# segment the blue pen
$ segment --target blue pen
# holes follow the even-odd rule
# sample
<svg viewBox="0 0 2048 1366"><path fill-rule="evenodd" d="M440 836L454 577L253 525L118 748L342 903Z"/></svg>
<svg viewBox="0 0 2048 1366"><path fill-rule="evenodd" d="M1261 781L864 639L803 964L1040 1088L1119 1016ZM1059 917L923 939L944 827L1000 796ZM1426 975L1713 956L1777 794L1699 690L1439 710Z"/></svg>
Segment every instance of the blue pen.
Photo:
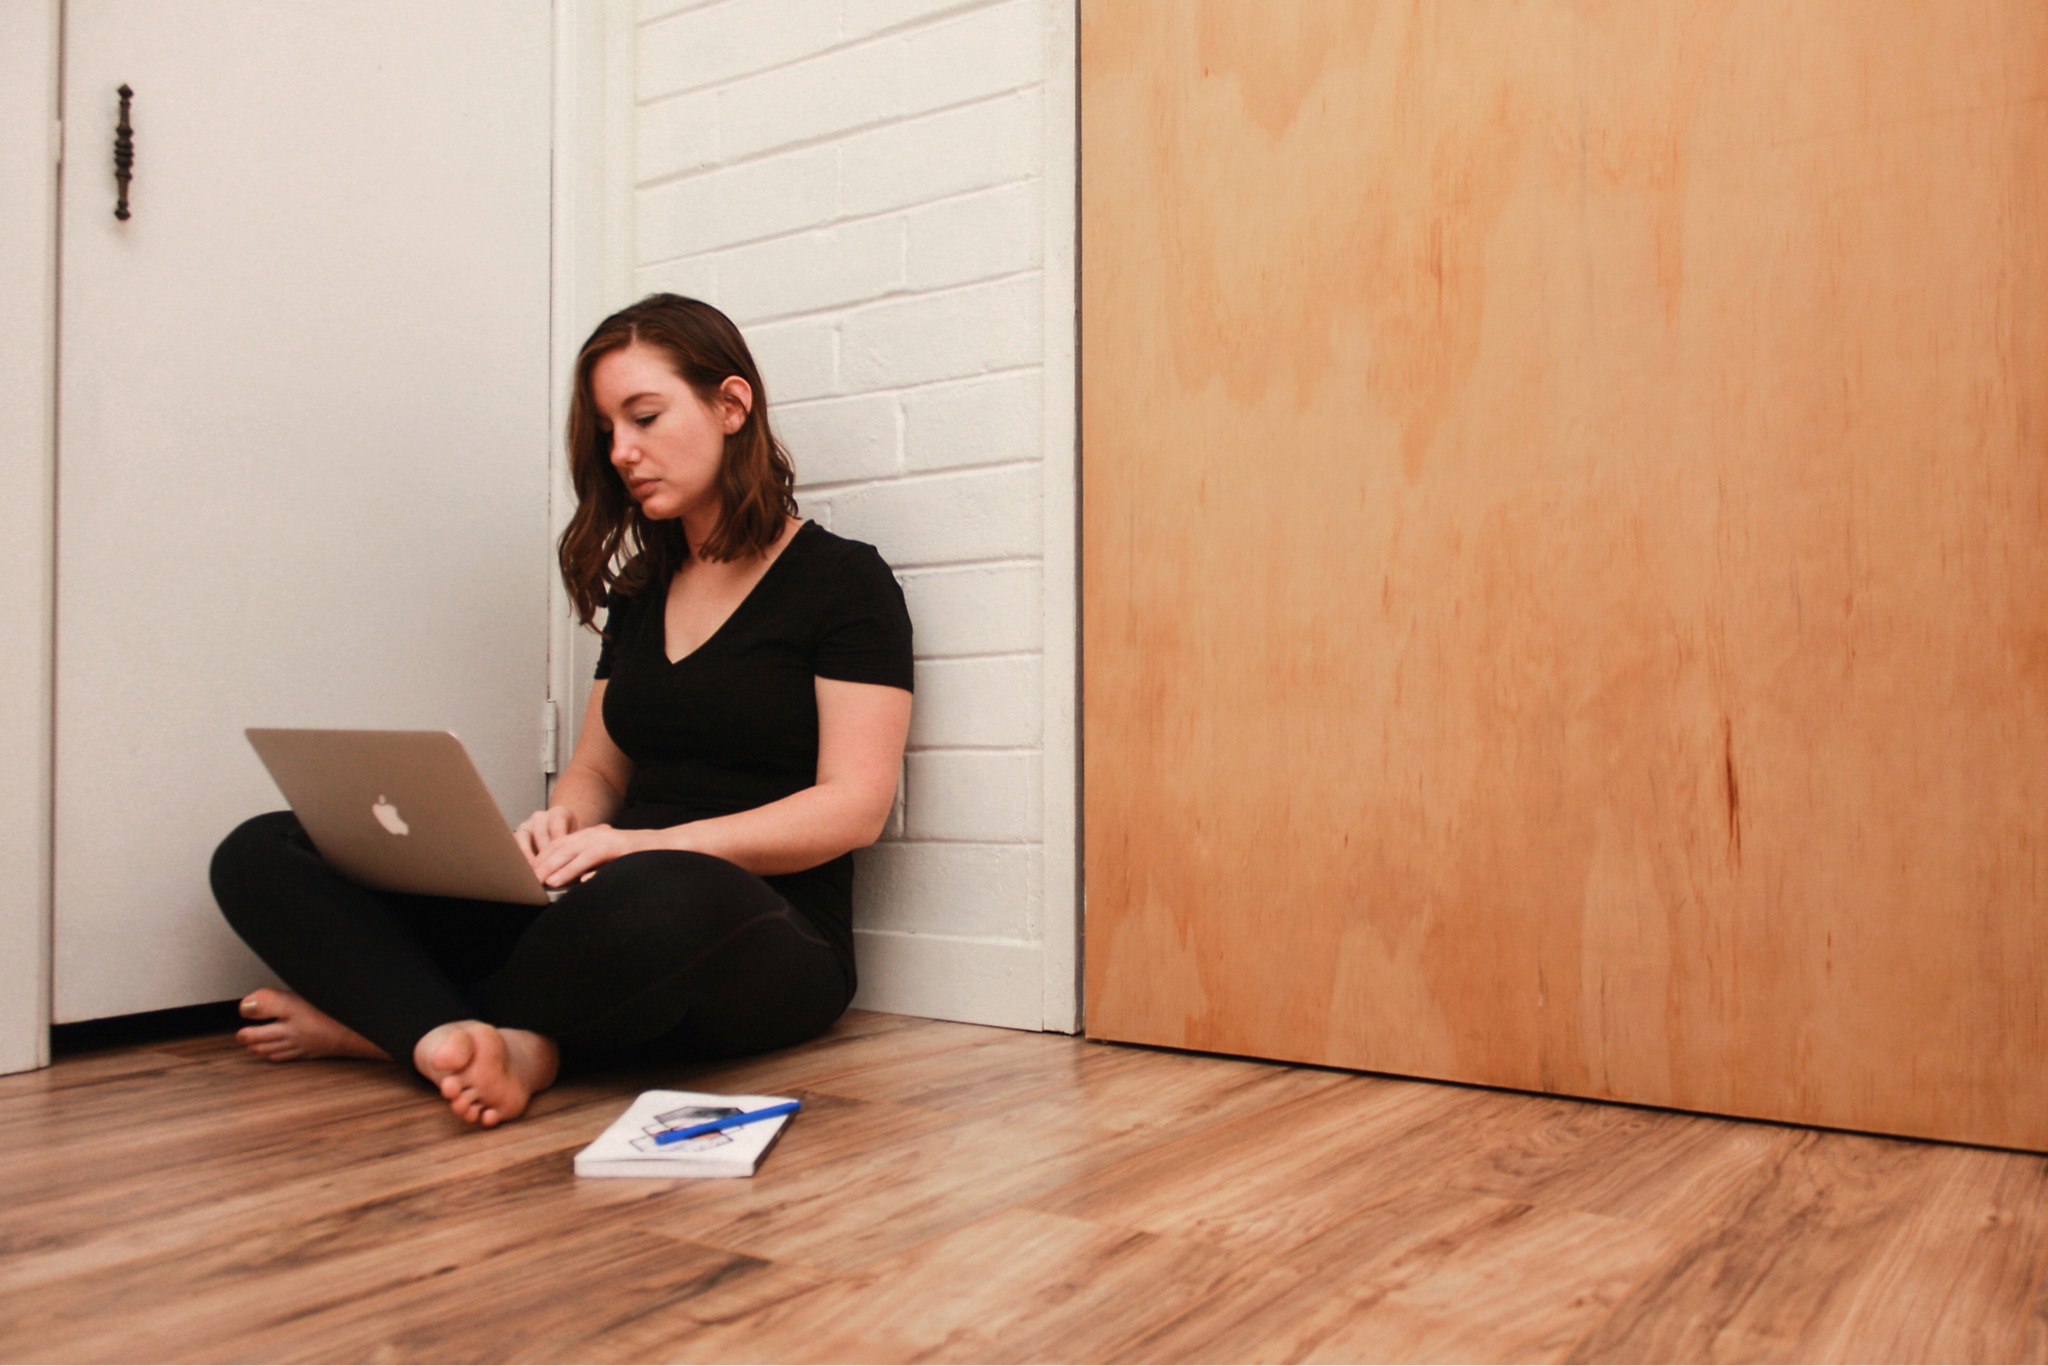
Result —
<svg viewBox="0 0 2048 1366"><path fill-rule="evenodd" d="M665 1145L686 1139L745 1125L793 1113L801 1108L801 1101L790 1101L761 1109L729 1116L662 1132L653 1137L656 1145Z"/></svg>

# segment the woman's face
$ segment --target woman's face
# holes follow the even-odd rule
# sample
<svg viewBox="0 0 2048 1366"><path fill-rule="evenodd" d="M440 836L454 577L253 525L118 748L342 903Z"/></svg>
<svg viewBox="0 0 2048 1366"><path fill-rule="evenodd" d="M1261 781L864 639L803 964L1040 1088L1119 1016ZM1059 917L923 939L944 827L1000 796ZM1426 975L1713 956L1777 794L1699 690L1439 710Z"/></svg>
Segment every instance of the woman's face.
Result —
<svg viewBox="0 0 2048 1366"><path fill-rule="evenodd" d="M694 543L714 529L723 512L717 483L726 437L744 425L751 405L751 388L737 376L727 378L709 405L676 373L664 352L637 342L602 356L591 369L591 396L601 429L610 438L610 460L647 519L685 518L687 535Z"/></svg>

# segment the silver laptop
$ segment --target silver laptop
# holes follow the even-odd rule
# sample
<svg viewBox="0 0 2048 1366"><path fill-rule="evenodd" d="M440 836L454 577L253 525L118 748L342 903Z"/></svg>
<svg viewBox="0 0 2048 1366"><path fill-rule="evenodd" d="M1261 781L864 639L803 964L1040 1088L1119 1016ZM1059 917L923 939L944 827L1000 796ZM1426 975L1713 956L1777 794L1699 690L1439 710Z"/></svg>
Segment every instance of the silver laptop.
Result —
<svg viewBox="0 0 2048 1366"><path fill-rule="evenodd" d="M460 740L448 732L251 728L244 732L322 856L340 873L366 886L391 891L474 898L531 906L547 905L552 895L534 873Z"/></svg>

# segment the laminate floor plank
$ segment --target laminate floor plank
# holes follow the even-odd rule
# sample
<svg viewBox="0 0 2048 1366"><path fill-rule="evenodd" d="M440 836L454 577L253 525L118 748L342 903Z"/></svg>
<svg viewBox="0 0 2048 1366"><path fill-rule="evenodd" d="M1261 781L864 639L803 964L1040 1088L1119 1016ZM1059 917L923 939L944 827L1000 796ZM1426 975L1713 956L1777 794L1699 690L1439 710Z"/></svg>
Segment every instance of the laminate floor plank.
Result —
<svg viewBox="0 0 2048 1366"><path fill-rule="evenodd" d="M1694 1225L1725 1203L1759 1165L1788 1140L1788 1131L1777 1126L1618 1105L1596 1105L1546 1096L1516 1095L1471 1143L1449 1144L1419 1180L1511 1200L1674 1226Z"/></svg>
<svg viewBox="0 0 2048 1366"><path fill-rule="evenodd" d="M334 1304L361 1298L533 1241L531 1210L560 1187L558 1164L544 1156L514 1163L465 1179L452 1179L381 1200L351 1204L308 1218L283 1218L159 1254L94 1267L32 1295L10 1296L0 1332L0 1357L14 1358L36 1344L85 1361L116 1355L120 1344L146 1329L173 1356L232 1344L247 1327L301 1319Z"/></svg>
<svg viewBox="0 0 2048 1366"><path fill-rule="evenodd" d="M1454 1191L1411 1189L1345 1213L1312 1238L1268 1259L1268 1265L1204 1298L1185 1314L1119 1348L1116 1359L1134 1361L1555 1361L1620 1299L1674 1243L1672 1231L1632 1221Z"/></svg>
<svg viewBox="0 0 2048 1366"><path fill-rule="evenodd" d="M1172 1067L1151 1075L1122 1068L1108 1068L1086 1096L1042 1099L987 1115L971 1116L900 1145L734 1191L699 1213L709 1218L686 1235L714 1245L844 1274L1123 1160L1140 1161L1165 1139L1203 1128L1259 1124L1297 1098L1342 1085L1338 1074L1295 1068L1253 1066L1225 1070Z"/></svg>
<svg viewBox="0 0 2048 1366"><path fill-rule="evenodd" d="M1857 1361L1950 1361L2041 1360L2041 1344L2025 1341L2025 1328L2003 1309L2026 1302L2048 1266L2048 1159L2013 1153L1945 1146L1933 1148L1935 1185L1927 1200L1911 1215L1883 1232L1878 1255L1843 1303L1835 1325L1821 1337L1800 1345L1801 1354L1818 1359Z"/></svg>
<svg viewBox="0 0 2048 1366"><path fill-rule="evenodd" d="M0 1197L18 1212L63 1204L101 1189L109 1165L150 1176L159 1195L174 1196L170 1183L230 1156L243 1163L289 1166L308 1155L307 1133L345 1121L342 1141L356 1147L390 1127L417 1128L422 1106L403 1088L389 1085L351 1086L345 1075L326 1087L309 1087L300 1079L280 1078L278 1085L249 1087L228 1114L220 1109L221 1090L242 1083L204 1067L188 1067L150 1087L151 1103L137 1107L134 1086L122 1081L39 1099L47 1113L11 1126L0 1142L23 1143L22 1129L34 1129L38 1143L34 1160L7 1163L0 1175Z"/></svg>
<svg viewBox="0 0 2048 1366"><path fill-rule="evenodd" d="M1517 1099L1506 1093L1370 1077L1347 1077L1264 1114L1251 1123L1208 1126L1170 1143L1105 1166L1029 1202L1032 1207L1156 1233L1207 1238L1252 1252L1277 1253L1314 1236L1356 1209L1399 1189L1442 1160L1447 1145L1467 1145Z"/></svg>
<svg viewBox="0 0 2048 1366"><path fill-rule="evenodd" d="M395 1300L436 1317L441 1299L414 1297L411 1286L477 1265L495 1266L539 1248L566 1282L588 1275L602 1287L615 1258L613 1232L631 1236L634 1217L687 1228L692 1205L723 1183L573 1180L568 1145L516 1162L442 1179L373 1201L345 1204L316 1219L297 1214L269 1227L237 1227L231 1235L73 1275L52 1291L21 1301L19 1311L0 1328L0 1360L20 1343L60 1343L60 1355L91 1360L119 1354L110 1349L143 1325L162 1342L221 1344L229 1356L258 1359L289 1354L276 1344L362 1316L359 1307ZM814 1109L817 1120L775 1156L794 1167L809 1153L834 1150L834 1131L868 1142L887 1141L889 1106L850 1102ZM766 1276L765 1262L681 1244L676 1259L708 1286L741 1275L776 1287L815 1279L788 1267ZM239 1309L254 1302L262 1307L257 1323L241 1324ZM733 1309L730 1295L709 1301L720 1313Z"/></svg>
<svg viewBox="0 0 2048 1366"><path fill-rule="evenodd" d="M568 1083L540 1097L532 1114L516 1124L481 1132L455 1119L426 1092L389 1067L347 1063L273 1066L256 1062L227 1040L192 1058L177 1076L162 1077L138 1127L133 1094L115 1106L118 1090L66 1116L60 1138L0 1164L0 1191L11 1197L0 1238L0 1252L36 1253L33 1258L0 1259L0 1290L15 1289L137 1255L159 1256L280 1210L290 1217L313 1217L369 1195L482 1174L536 1155L553 1156L565 1176L572 1156L630 1100L637 1083L604 1078ZM866 1145L898 1143L915 1128L930 1128L944 1117L873 1105L852 1125L836 1121L829 1102L777 1150L775 1161L785 1170L800 1171L813 1152L828 1159ZM630 1188L642 1199L654 1192L646 1183L589 1183L619 1199ZM139 1180L136 1187L106 1181L112 1168ZM219 1104L224 1086L237 1092L232 1111Z"/></svg>
<svg viewBox="0 0 2048 1366"><path fill-rule="evenodd" d="M27 1358L38 1343L71 1360L111 1359L124 1355L118 1345L145 1331L154 1342L237 1341L226 1329L252 1303L285 1325L287 1337L305 1332L331 1300L370 1299L397 1287L515 1249L548 1245L563 1229L628 1228L634 1216L687 1223L689 1202L707 1191L707 1184L630 1181L576 1182L569 1171L569 1147L508 1164L501 1157L488 1168L366 1202L351 1198L320 1216L273 1206L268 1225L239 1209L201 1226L211 1237L143 1238L120 1260L105 1246L89 1267L51 1265L32 1291L0 1295L0 1359ZM566 1274L589 1249L560 1245L548 1254ZM263 1357L279 1353L253 1346L229 1355ZM155 1346L149 1355L178 1355L169 1346ZM720 1252L721 1263L751 1260Z"/></svg>
<svg viewBox="0 0 2048 1366"><path fill-rule="evenodd" d="M1754 1172L1714 1219L1691 1235L1573 1350L1573 1360L1806 1361L1839 1330L1864 1278L1877 1273L1888 1236L1915 1220L1940 1186L1941 1144L1801 1130Z"/></svg>
<svg viewBox="0 0 2048 1366"><path fill-rule="evenodd" d="M673 1084L677 1089L784 1094L802 1088L838 1091L837 1080L878 1065L894 1066L915 1065L918 1059L941 1060L962 1049L1018 1039L1054 1039L1071 1044L1067 1037L936 1021L915 1021L916 1027L881 1028L866 1021L900 1019L869 1012L854 1012L867 1017L849 1029L845 1020L823 1039L767 1057L694 1066Z"/></svg>
<svg viewBox="0 0 2048 1366"><path fill-rule="evenodd" d="M1243 1273L1243 1260L1222 1247L1109 1228L1087 1221L1008 1207L977 1221L747 1315L696 1329L660 1347L656 1356L683 1361L961 1361L968 1362L1099 1360L1113 1334L1136 1335L1152 1320L1163 1321Z"/></svg>
<svg viewBox="0 0 2048 1366"><path fill-rule="evenodd" d="M1274 1064L1186 1053L1167 1053L1075 1039L1064 1040L1065 1048L1046 1048L1029 1036L1010 1036L1003 1051L879 1065L830 1079L834 1092L933 1108L961 1116L985 1116L1051 1101L1078 1108L1100 1109L1129 1103L1130 1092L1147 1093L1163 1086L1183 1100L1210 1091L1223 1095L1242 1083L1262 1084ZM1298 1084L1305 1092L1343 1083L1349 1076L1326 1069L1302 1068Z"/></svg>
<svg viewBox="0 0 2048 1366"><path fill-rule="evenodd" d="M188 1060L160 1044L83 1055L63 1060L63 1065L0 1076L0 1126L18 1120L13 1107L31 1098L99 1085L111 1079L157 1077L186 1064Z"/></svg>
<svg viewBox="0 0 2048 1366"><path fill-rule="evenodd" d="M2019 1328L2017 1351L2011 1359L2031 1363L2048 1362L2048 1270L2044 1270L2037 1282L2031 1299ZM2005 1315L1995 1311L1989 1318L1987 1332L1995 1333L2003 1326Z"/></svg>
<svg viewBox="0 0 2048 1366"><path fill-rule="evenodd" d="M482 1175L587 1139L588 1121L558 1114L487 1132L473 1131L433 1105L430 1097L402 1085L383 1087L352 1116L311 1100L300 1110L264 1088L251 1088L243 1103L186 1132L186 1154L175 1161L128 1160L119 1155L74 1155L57 1193L10 1209L5 1247L19 1238L33 1244L36 1256L0 1261L0 1291L16 1291L103 1265L157 1256L275 1218L316 1218L333 1209L442 1181ZM568 1130L547 1123L551 1117L570 1121Z"/></svg>
<svg viewBox="0 0 2048 1366"><path fill-rule="evenodd" d="M918 1105L957 1114L971 1113L996 1105L1019 1103L1079 1083L1094 1071L1115 1066L1114 1050L1100 1049L1078 1039L1061 1037L1060 1046L1046 1048L1042 1036L1010 1031L987 1031L981 1038L938 1051L906 1057L881 1057L859 1067L836 1071L816 1084L840 1095Z"/></svg>
<svg viewBox="0 0 2048 1366"><path fill-rule="evenodd" d="M568 1078L516 1124L476 1132L389 1065L259 1063L222 1036L105 1048L0 1083L0 1360L544 1360L1217 1361L1406 1360L2040 1360L2048 1355L2048 1161L2037 1155L1879 1139L858 1013L819 1041L767 1057L693 1068L622 1067ZM806 1105L753 1181L575 1180L571 1159L641 1088L796 1093Z"/></svg>
<svg viewBox="0 0 2048 1366"><path fill-rule="evenodd" d="M597 1229L545 1242L498 1248L434 1273L258 1331L236 1331L209 1355L234 1360L403 1362L648 1361L647 1344L673 1336L683 1324L734 1318L808 1288L816 1279L799 1269L626 1230Z"/></svg>

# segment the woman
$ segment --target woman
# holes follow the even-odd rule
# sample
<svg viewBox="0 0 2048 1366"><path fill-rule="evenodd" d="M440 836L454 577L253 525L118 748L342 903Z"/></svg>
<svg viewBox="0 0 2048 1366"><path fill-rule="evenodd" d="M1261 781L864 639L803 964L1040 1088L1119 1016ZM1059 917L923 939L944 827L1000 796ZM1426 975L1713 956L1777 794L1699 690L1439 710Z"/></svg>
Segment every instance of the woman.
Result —
<svg viewBox="0 0 2048 1366"><path fill-rule="evenodd" d="M213 888L228 922L294 991L264 988L242 1002L242 1043L273 1061L322 1056L408 1057L462 1119L487 1127L518 1116L570 1057L637 1051L673 1059L737 1056L793 1044L825 1030L853 995L850 853L879 837L892 804L911 712L910 624L899 587L875 550L797 519L790 462L771 432L761 377L738 330L714 307L657 294L605 320L578 358L568 440L578 508L559 546L568 595L586 626L606 607L605 639L580 739L546 809L521 822L516 836L541 880L567 892L545 910L369 891L329 870L288 811L256 818L231 834L214 857Z"/></svg>

